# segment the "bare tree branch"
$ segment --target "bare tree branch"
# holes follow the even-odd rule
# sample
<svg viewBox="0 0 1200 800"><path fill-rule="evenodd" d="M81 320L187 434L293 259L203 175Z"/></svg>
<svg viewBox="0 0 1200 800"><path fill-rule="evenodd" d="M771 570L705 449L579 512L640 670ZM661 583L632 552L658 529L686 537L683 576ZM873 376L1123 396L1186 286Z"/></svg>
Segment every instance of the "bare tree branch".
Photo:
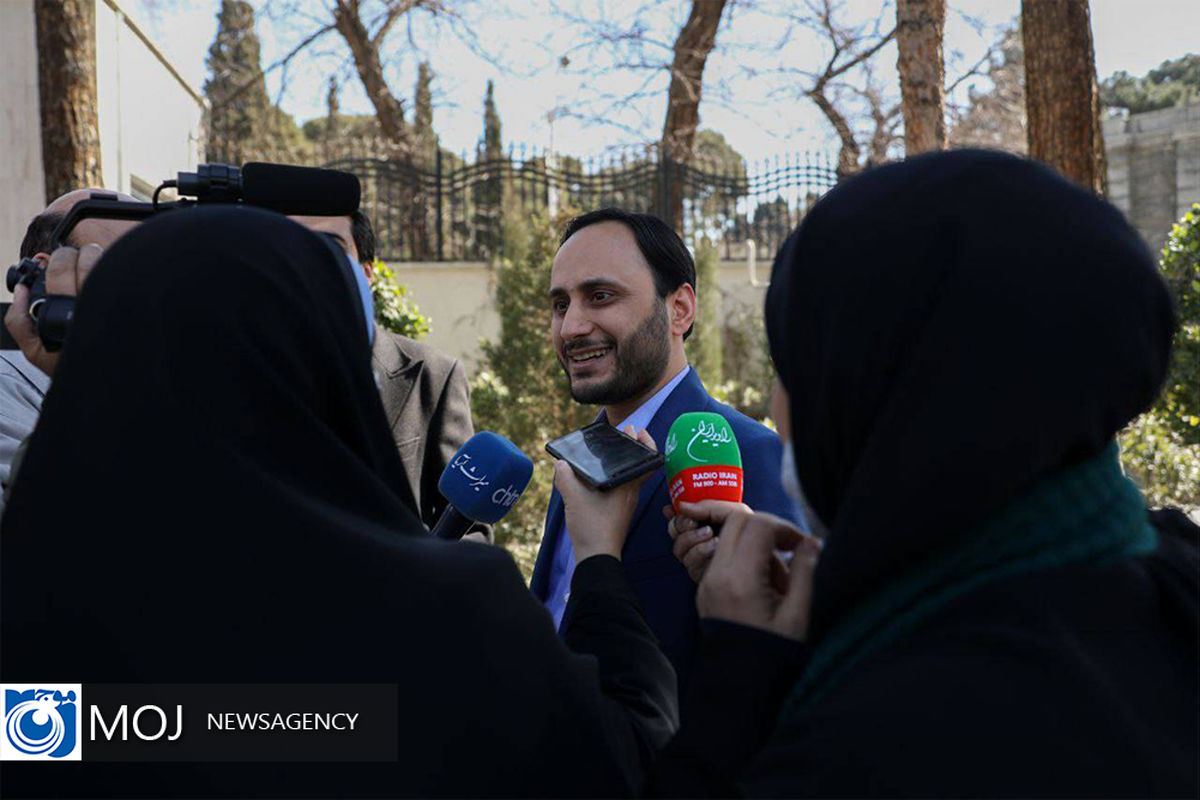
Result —
<svg viewBox="0 0 1200 800"><path fill-rule="evenodd" d="M285 69L291 61L307 48L334 29L334 25L326 25L309 34L286 54L267 67L258 71L250 78L235 89L221 101L221 105L227 104L237 98L252 86L259 80L277 69Z"/></svg>
<svg viewBox="0 0 1200 800"><path fill-rule="evenodd" d="M973 77L979 77L986 74L982 67L989 64L994 56L997 48L993 44L985 53L982 57L945 88L945 93L948 96L964 82Z"/></svg>
<svg viewBox="0 0 1200 800"><path fill-rule="evenodd" d="M398 19L418 6L423 5L422 0L404 0L400 2L393 2L389 3L375 32L371 37L371 43L377 48L381 45L387 34Z"/></svg>

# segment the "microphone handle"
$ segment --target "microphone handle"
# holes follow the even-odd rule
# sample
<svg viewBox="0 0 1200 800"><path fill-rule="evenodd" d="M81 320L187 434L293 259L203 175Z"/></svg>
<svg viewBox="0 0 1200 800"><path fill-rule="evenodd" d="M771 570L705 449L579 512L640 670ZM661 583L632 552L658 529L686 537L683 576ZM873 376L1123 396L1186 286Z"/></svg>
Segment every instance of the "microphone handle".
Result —
<svg viewBox="0 0 1200 800"><path fill-rule="evenodd" d="M460 540L475 522L461 513L452 505L447 505L431 532L434 537L449 540Z"/></svg>

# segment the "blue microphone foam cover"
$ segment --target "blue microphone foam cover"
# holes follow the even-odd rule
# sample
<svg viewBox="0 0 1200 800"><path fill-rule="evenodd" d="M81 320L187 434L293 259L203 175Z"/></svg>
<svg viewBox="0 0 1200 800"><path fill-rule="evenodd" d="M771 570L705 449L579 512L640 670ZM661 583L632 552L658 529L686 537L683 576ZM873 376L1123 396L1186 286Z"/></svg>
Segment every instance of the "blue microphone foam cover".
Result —
<svg viewBox="0 0 1200 800"><path fill-rule="evenodd" d="M439 492L461 513L472 520L489 524L497 522L507 514L530 482L533 469L532 461L519 449L508 440L492 432L485 431L476 434L461 447L444 470L438 484Z"/></svg>

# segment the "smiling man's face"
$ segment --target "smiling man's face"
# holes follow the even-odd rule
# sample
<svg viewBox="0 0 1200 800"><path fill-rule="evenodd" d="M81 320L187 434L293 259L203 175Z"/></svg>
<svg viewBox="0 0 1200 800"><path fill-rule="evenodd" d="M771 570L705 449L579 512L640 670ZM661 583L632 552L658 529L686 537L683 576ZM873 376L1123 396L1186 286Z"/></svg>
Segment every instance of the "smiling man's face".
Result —
<svg viewBox="0 0 1200 800"><path fill-rule="evenodd" d="M670 359L671 339L666 303L657 293L650 267L638 247L632 232L621 222L607 221L584 227L569 238L558 251L552 268L550 297L552 341L559 360L567 375L574 400L582 403L611 405L625 403L646 394L661 381Z"/></svg>

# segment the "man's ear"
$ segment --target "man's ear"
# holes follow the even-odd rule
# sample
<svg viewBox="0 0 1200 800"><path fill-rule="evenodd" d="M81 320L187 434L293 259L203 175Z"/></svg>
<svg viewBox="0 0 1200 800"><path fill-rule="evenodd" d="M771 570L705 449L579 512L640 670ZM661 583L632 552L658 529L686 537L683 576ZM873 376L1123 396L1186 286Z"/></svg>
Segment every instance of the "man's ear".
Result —
<svg viewBox="0 0 1200 800"><path fill-rule="evenodd" d="M698 312L698 301L695 290L690 284L684 283L677 288L667 299L667 307L671 334L682 337L687 330L692 327Z"/></svg>
<svg viewBox="0 0 1200 800"><path fill-rule="evenodd" d="M366 277L368 284L373 284L375 277L373 261L362 261L360 263Z"/></svg>

